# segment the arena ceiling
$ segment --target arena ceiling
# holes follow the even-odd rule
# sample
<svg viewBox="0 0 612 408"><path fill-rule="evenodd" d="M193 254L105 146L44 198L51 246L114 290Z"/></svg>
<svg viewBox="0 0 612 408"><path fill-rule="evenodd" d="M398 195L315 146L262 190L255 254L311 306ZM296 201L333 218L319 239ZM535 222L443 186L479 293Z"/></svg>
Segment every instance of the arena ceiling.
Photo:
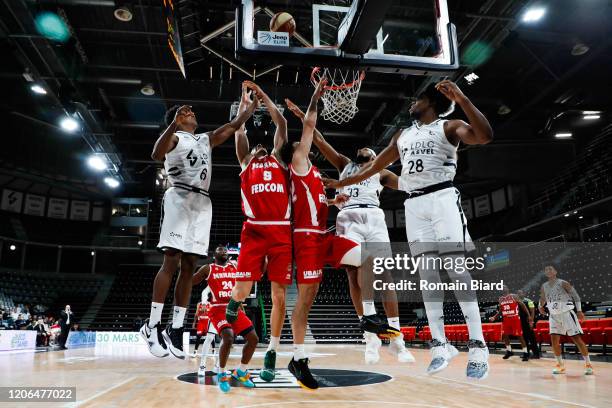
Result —
<svg viewBox="0 0 612 408"><path fill-rule="evenodd" d="M149 157L164 111L173 104L192 104L203 130L211 130L228 121L231 103L238 99L240 84L247 76L234 69L230 77L229 65L209 50L199 49L198 75L189 82L184 79L168 49L160 0L138 0L129 2L134 17L128 22L121 22L112 15L119 2L103 0L1 0L0 43L4 62L0 68L1 110L8 144L1 155L3 171L37 171L43 174L68 176L66 182L83 185L85 191L101 190L98 176L85 168L84 159L93 151L104 152L118 171L124 186L123 194L136 194L152 188L156 166ZM610 105L612 61L611 2L604 0L557 0L547 8L546 18L531 25L520 21L525 8L536 2L504 0L449 0L451 20L456 24L462 52L462 67L454 78L491 121L497 134L493 145L507 145L509 149L538 149L544 153L540 166L549 165L551 174L563 164L553 155L559 143L574 151L608 119L604 113L601 121L582 121L583 111L605 111ZM321 121L321 128L331 143L351 156L358 145L384 146L398 124L406 123L405 111L410 99L431 79L374 73L364 83L359 101L360 113L347 125L335 126ZM282 67L256 79L279 104L286 96L305 106L312 90L308 80L309 68ZM213 32L234 19L235 1L193 1L191 18L200 25L200 32L193 32L194 39ZM476 190L522 177L521 166L514 155L496 154L488 159L508 170L491 179L463 169L459 179ZM49 40L36 30L34 17L45 11L57 12L68 24L72 34L66 43ZM68 135L56 126L65 109L78 112L85 121L85 132ZM232 142L215 152L216 171L236 175ZM214 48L223 55L233 55L233 32L229 30L214 38ZM397 0L393 12L419 16L421 0L409 2ZM32 94L24 72L49 89L47 95ZM480 61L469 60L468 49L483 45L491 54ZM301 124L287 113L291 137L297 137ZM569 130L575 135L571 141L555 140L554 133ZM266 1L268 8L281 11L288 1ZM471 86L462 78L473 71L480 77ZM140 90L149 83L155 95L144 95ZM578 46L585 46L583 55L573 55ZM342 4L341 0L326 3Z"/></svg>

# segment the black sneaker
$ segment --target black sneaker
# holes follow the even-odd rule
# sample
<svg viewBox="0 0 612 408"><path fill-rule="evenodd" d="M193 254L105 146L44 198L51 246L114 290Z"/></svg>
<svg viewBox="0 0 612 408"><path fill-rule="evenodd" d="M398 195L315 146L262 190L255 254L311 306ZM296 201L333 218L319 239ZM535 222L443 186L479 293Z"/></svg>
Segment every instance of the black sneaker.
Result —
<svg viewBox="0 0 612 408"><path fill-rule="evenodd" d="M390 326L382 319L377 315L369 315L367 316L363 316L360 320L360 327L363 331L373 333L385 338L394 338L402 334L401 332Z"/></svg>
<svg viewBox="0 0 612 408"><path fill-rule="evenodd" d="M176 357L180 359L185 359L185 354L183 350L183 327L177 328L173 328L169 324L166 329L162 333L164 339L167 345L170 352Z"/></svg>
<svg viewBox="0 0 612 408"><path fill-rule="evenodd" d="M318 388L318 384L317 380L313 377L308 366L309 359L305 358L296 361L296 360L292 358L288 366L288 369L302 387L308 389L313 390Z"/></svg>
<svg viewBox="0 0 612 408"><path fill-rule="evenodd" d="M503 357L503 359L508 359L515 354L511 351L508 351L508 349Z"/></svg>
<svg viewBox="0 0 612 408"><path fill-rule="evenodd" d="M522 353L522 355L521 360L524 361L528 361L529 359L529 354L527 351L526 353Z"/></svg>

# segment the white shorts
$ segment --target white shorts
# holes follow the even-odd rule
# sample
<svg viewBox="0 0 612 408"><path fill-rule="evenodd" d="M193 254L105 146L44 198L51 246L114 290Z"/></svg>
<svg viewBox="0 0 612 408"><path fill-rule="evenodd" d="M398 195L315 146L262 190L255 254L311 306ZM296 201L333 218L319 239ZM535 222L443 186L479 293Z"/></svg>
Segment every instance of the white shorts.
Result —
<svg viewBox="0 0 612 408"><path fill-rule="evenodd" d="M549 314L549 328L550 334L564 335L569 336L573 336L583 334L579 321L574 310L571 310L557 314Z"/></svg>
<svg viewBox="0 0 612 408"><path fill-rule="evenodd" d="M215 327L209 319L208 329L207 327L207 333L218 335L217 329Z"/></svg>
<svg viewBox="0 0 612 408"><path fill-rule="evenodd" d="M412 256L427 252L447 253L468 251L474 248L469 234L467 230L467 222L462 209L459 191L455 188L447 188L438 191L405 200L405 214L406 232Z"/></svg>
<svg viewBox="0 0 612 408"><path fill-rule="evenodd" d="M169 248L176 249L184 253L206 256L208 251L212 214L212 206L210 198L202 194L174 187L170 187L164 194L160 238L158 249L164 250Z"/></svg>
<svg viewBox="0 0 612 408"><path fill-rule="evenodd" d="M385 219L384 211L379 208L352 208L339 211L336 222L336 233L359 243L366 244L363 248L374 256L379 256L384 257L391 256L390 240L387 225Z"/></svg>

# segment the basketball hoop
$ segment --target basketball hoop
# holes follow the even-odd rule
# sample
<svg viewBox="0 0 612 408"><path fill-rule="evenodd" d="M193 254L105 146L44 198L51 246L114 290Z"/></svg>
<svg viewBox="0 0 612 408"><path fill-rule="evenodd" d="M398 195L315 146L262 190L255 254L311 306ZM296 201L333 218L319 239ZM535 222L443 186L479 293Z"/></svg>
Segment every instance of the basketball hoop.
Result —
<svg viewBox="0 0 612 408"><path fill-rule="evenodd" d="M343 70L336 68L331 69L318 67L315 67L311 74L311 81L315 88L322 78L326 78L329 84L324 87L325 91L321 97L324 105L321 115L324 119L335 123L340 124L350 121L358 111L357 104L358 96L362 82L365 77L365 71L347 69Z"/></svg>

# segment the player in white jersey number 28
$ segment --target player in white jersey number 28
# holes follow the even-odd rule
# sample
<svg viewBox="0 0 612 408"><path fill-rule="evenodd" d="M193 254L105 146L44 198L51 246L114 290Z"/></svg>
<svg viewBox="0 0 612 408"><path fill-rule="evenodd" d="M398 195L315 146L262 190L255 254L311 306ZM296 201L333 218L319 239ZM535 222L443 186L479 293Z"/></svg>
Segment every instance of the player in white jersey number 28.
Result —
<svg viewBox="0 0 612 408"><path fill-rule="evenodd" d="M195 134L198 124L195 115L190 106L172 107L166 114L167 128L156 141L151 155L154 160L163 162L171 186L164 193L162 223L158 248L164 253L163 263L154 281L150 316L139 331L147 343L150 351L154 356L164 357L171 353L177 358L185 359L182 343L184 318L191 294L192 278L198 257L207 255L212 212L212 207L208 192L211 176L211 151L214 147L223 143L238 130L252 114L259 104L256 97L248 108L232 121L211 132L200 134ZM172 321L164 331L161 326L161 317L165 299L175 273L181 265L174 292L174 307Z"/></svg>
<svg viewBox="0 0 612 408"><path fill-rule="evenodd" d="M457 159L456 152L460 142L471 145L486 144L492 140L493 132L489 122L453 82L445 80L427 88L412 105L410 111L415 121L411 127L398 130L389 144L370 165L357 173L341 180L325 180L328 188L340 188L358 183L380 172L399 158L403 166L398 187L409 194L405 204L407 238L412 256L424 255L424 267L419 270L420 278L430 283L440 282L439 270L430 267L438 264L427 260L428 257L440 256L444 258L444 265L463 265L461 258L471 242L462 210L458 191L453 185ZM482 379L488 375L488 350L484 342L478 305L475 293L463 293L458 300L468 327L470 339L468 343L469 353L466 373L468 377ZM424 290L422 294L432 336L431 352L432 360L427 371L432 374L443 370L458 351L446 340L444 332L443 298L439 292ZM459 120L441 120L449 112L453 103L461 107L468 119L469 123ZM452 282L456 279L469 285L470 273L459 273L450 268L448 272Z"/></svg>

